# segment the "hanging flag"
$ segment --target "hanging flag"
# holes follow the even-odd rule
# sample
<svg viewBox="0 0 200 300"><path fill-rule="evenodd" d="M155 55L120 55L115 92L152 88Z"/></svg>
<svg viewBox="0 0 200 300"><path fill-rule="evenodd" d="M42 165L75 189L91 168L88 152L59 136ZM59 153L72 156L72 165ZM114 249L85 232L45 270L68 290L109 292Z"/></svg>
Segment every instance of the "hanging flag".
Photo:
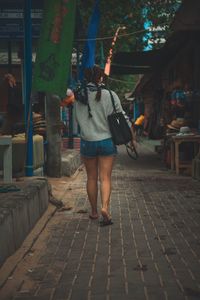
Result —
<svg viewBox="0 0 200 300"><path fill-rule="evenodd" d="M72 51L72 47L74 35L75 20L76 4L76 0L45 0L44 9L44 14L41 34L36 55L36 61L34 66L33 81L33 90L46 92L56 94L60 96L65 96L71 63Z"/></svg>
<svg viewBox="0 0 200 300"><path fill-rule="evenodd" d="M108 76L110 75L111 61L113 53L113 49L115 45L120 29L125 29L125 27L123 27L119 26L116 31L112 41L111 47L109 51L109 52L105 66L104 71L104 73Z"/></svg>
<svg viewBox="0 0 200 300"><path fill-rule="evenodd" d="M80 75L81 79L82 79L84 69L87 68L93 67L95 63L95 54L96 38L100 20L99 0L96 0L94 8L89 24L88 30L87 39L84 46L83 54L82 59L82 63Z"/></svg>

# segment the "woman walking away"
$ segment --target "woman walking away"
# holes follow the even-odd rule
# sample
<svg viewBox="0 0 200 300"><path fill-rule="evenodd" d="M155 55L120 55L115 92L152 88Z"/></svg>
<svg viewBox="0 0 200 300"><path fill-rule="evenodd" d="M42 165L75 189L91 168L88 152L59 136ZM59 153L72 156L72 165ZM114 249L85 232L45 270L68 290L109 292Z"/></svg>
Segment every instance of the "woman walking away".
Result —
<svg viewBox="0 0 200 300"><path fill-rule="evenodd" d="M101 208L102 219L101 224L103 226L112 224L111 216L109 212L109 207L111 191L111 177L114 160L117 153L116 147L113 143L110 132L107 117L113 112L113 108L110 94L108 90L104 87L102 83L104 75L103 70L96 66L85 70L85 79L87 83L84 89L84 94L75 95L76 99L75 108L77 121L80 127L81 143L81 147L80 151L82 160L85 166L87 175L87 191L88 197L91 207L91 212L89 216L92 220L98 219L97 203L98 191L98 178L100 182ZM116 93L112 91L117 111L122 111L121 103Z"/></svg>

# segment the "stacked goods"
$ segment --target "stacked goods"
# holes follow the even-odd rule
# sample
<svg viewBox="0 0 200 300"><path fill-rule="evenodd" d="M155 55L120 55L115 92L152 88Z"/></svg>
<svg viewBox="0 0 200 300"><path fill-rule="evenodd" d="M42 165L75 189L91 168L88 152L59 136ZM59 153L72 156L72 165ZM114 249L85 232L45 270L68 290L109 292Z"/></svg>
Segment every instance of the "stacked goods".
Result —
<svg viewBox="0 0 200 300"><path fill-rule="evenodd" d="M42 114L38 113L33 113L33 132L34 134L38 134L44 136L46 135L46 122L43 117Z"/></svg>
<svg viewBox="0 0 200 300"><path fill-rule="evenodd" d="M65 149L69 149L71 148L79 150L80 148L80 139L79 137L75 137L71 138L65 137L67 138L62 138L62 148Z"/></svg>
<svg viewBox="0 0 200 300"><path fill-rule="evenodd" d="M80 138L78 137L74 137L73 140L73 145L74 147L72 148L76 149L80 149Z"/></svg>

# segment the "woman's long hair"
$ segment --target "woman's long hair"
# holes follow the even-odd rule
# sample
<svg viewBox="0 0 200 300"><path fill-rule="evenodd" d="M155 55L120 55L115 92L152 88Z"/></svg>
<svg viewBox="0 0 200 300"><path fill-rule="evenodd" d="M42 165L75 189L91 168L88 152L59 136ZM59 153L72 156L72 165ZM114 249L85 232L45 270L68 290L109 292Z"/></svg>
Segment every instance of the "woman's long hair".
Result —
<svg viewBox="0 0 200 300"><path fill-rule="evenodd" d="M97 88L97 92L95 100L100 101L101 97L101 86L102 80L104 77L104 71L99 66L95 65L94 67L90 68L86 68L84 72L84 76L86 80L87 83L91 82L91 83L95 84Z"/></svg>

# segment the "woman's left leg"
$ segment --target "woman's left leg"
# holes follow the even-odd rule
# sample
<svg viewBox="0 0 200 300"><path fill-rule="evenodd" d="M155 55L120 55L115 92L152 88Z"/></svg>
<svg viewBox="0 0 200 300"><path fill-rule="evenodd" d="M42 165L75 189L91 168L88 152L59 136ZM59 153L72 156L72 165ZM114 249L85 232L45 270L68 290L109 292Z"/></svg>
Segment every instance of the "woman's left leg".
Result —
<svg viewBox="0 0 200 300"><path fill-rule="evenodd" d="M98 158L99 170L100 187L101 195L102 208L101 212L103 217L108 220L110 218L109 209L110 200L111 190L111 179L113 164L115 157L116 156L101 156Z"/></svg>

